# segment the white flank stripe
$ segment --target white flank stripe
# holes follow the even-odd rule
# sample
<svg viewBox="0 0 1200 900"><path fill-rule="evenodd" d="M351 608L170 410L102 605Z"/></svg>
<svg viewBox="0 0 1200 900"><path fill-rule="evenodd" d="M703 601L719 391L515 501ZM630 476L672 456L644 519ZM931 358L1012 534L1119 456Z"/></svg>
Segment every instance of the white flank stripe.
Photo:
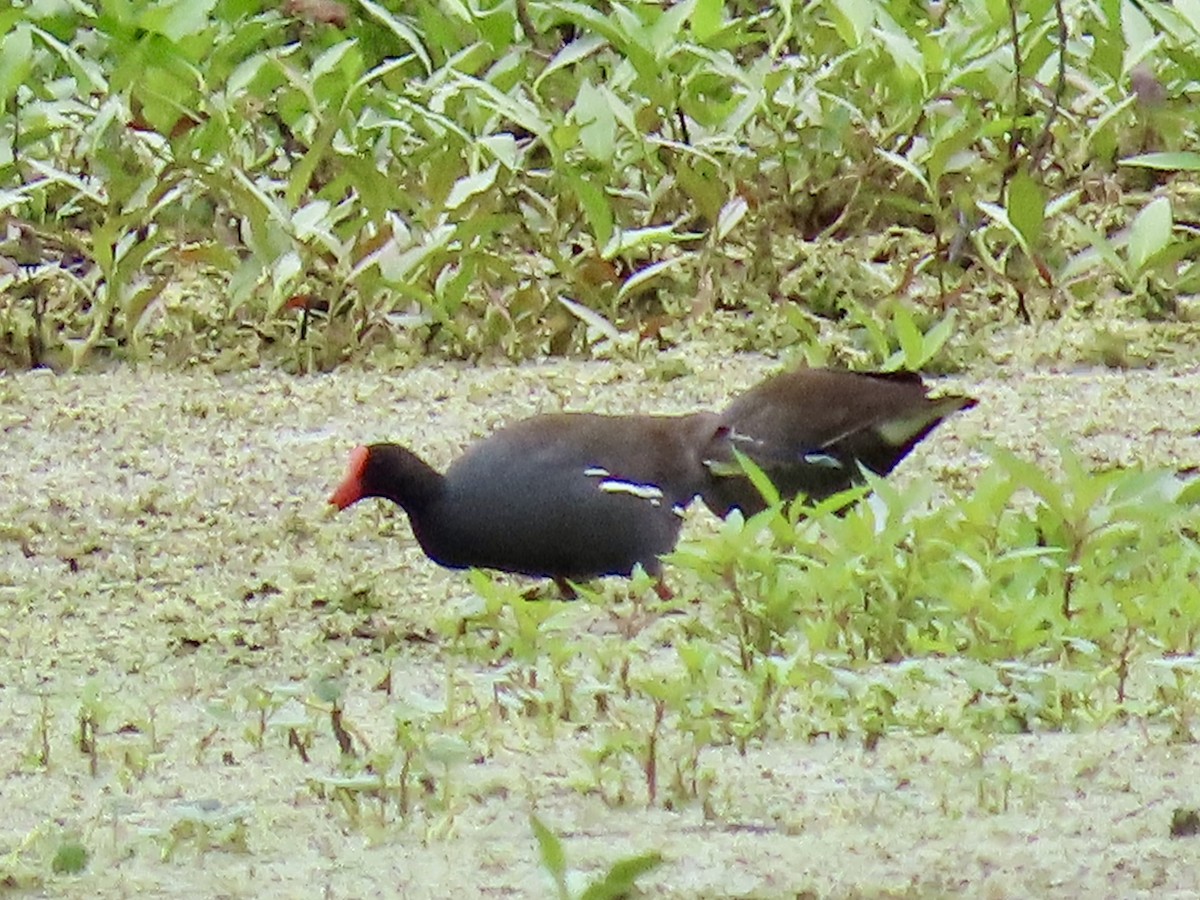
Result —
<svg viewBox="0 0 1200 900"><path fill-rule="evenodd" d="M608 479L600 483L600 490L610 493L625 493L643 499L654 501L661 500L664 496L662 490L655 485L634 483L612 479Z"/></svg>
<svg viewBox="0 0 1200 900"><path fill-rule="evenodd" d="M590 467L584 470L585 476L592 477L608 478L610 474L607 470L601 467Z"/></svg>
<svg viewBox="0 0 1200 900"><path fill-rule="evenodd" d="M804 455L803 459L805 463L817 467L832 468L839 469L844 468L843 464L835 458L827 454L819 453L812 453Z"/></svg>
<svg viewBox="0 0 1200 900"><path fill-rule="evenodd" d="M752 436L740 433L735 430L730 430L728 437L732 443L747 445L763 445L765 441L752 437Z"/></svg>

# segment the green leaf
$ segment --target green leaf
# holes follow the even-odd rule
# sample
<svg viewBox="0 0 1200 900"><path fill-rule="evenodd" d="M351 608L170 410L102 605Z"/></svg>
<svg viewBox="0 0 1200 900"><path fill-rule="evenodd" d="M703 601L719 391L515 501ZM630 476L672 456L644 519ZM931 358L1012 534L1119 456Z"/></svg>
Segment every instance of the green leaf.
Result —
<svg viewBox="0 0 1200 900"><path fill-rule="evenodd" d="M421 39L413 29L394 15L387 9L373 0L357 0L357 5L369 14L395 35L400 41L408 46L422 63L427 74L432 73L434 68L430 57Z"/></svg>
<svg viewBox="0 0 1200 900"><path fill-rule="evenodd" d="M33 66L32 53L32 33L27 25L22 24L4 37L0 44L0 108L5 107L8 101L28 78Z"/></svg>
<svg viewBox="0 0 1200 900"><path fill-rule="evenodd" d="M536 815L530 815L530 823L539 847L542 866L554 880L559 898L566 900L569 896L566 880L567 871L565 855L561 842L556 835L547 828Z"/></svg>
<svg viewBox="0 0 1200 900"><path fill-rule="evenodd" d="M426 756L431 760L447 768L464 764L471 756L471 745L461 737L451 734L434 734L427 739L425 749Z"/></svg>
<svg viewBox="0 0 1200 900"><path fill-rule="evenodd" d="M893 329L905 360L905 367L911 370L917 370L922 366L924 345L923 336L912 315L911 311L904 305L896 302L893 307L892 316Z"/></svg>
<svg viewBox="0 0 1200 900"><path fill-rule="evenodd" d="M1152 50L1157 40L1154 27L1143 12L1132 2L1123 2L1121 6L1122 14L1122 25L1126 48L1125 60L1127 71L1137 61L1143 59Z"/></svg>
<svg viewBox="0 0 1200 900"><path fill-rule="evenodd" d="M582 893L580 900L617 900L630 895L634 888L636 879L661 865L663 861L662 853L650 852L642 855L619 860L612 865L603 880L592 884Z"/></svg>
<svg viewBox="0 0 1200 900"><path fill-rule="evenodd" d="M836 32L850 48L857 48L862 42L863 36L871 26L875 17L875 8L871 0L832 0L830 11Z"/></svg>
<svg viewBox="0 0 1200 900"><path fill-rule="evenodd" d="M34 26L33 33L61 58L70 70L77 83L75 87L80 96L90 93L103 95L108 92L108 82L106 78L106 71L98 62L85 58L73 48L64 44L50 33ZM111 70L107 70L107 74L111 74Z"/></svg>
<svg viewBox="0 0 1200 900"><path fill-rule="evenodd" d="M584 60L595 53L606 45L606 41L601 36L592 34L585 34L562 48L542 71L534 82L533 91L538 91L544 79L555 72L573 65Z"/></svg>
<svg viewBox="0 0 1200 900"><path fill-rule="evenodd" d="M381 253L378 257L378 263L381 274L389 281L399 284L406 282L410 277L412 272L428 260L431 256L444 250L456 233L455 226L444 223L433 228L419 244L409 247L399 254L391 253Z"/></svg>
<svg viewBox="0 0 1200 900"><path fill-rule="evenodd" d="M1032 255L1023 233L1012 222L1009 218L1006 210L993 203L986 201L976 201L976 206L989 217L1006 229L1014 238L1027 255Z"/></svg>
<svg viewBox="0 0 1200 900"><path fill-rule="evenodd" d="M774 507L781 503L781 495L767 474L751 458L735 448L733 454L738 465L749 479L769 507Z"/></svg>
<svg viewBox="0 0 1200 900"><path fill-rule="evenodd" d="M495 182L499 167L499 162L494 162L488 168L475 174L458 179L452 187L445 203L447 209L457 209L472 197L491 188Z"/></svg>
<svg viewBox="0 0 1200 900"><path fill-rule="evenodd" d="M880 26L873 29L873 35L880 41L891 57L894 64L894 77L910 82L920 81L923 88L926 80L925 75L924 59L914 40L881 12L879 16Z"/></svg>
<svg viewBox="0 0 1200 900"><path fill-rule="evenodd" d="M612 238L604 248L601 255L603 259L612 259L621 254L629 251L662 244L671 244L702 237L702 235L676 232L673 225L667 224L634 229L625 229L616 231Z"/></svg>
<svg viewBox="0 0 1200 900"><path fill-rule="evenodd" d="M1153 201L1139 212L1131 227L1128 248L1128 256L1131 268L1136 273L1141 273L1154 257L1166 247L1170 241L1173 224L1170 201L1164 196Z"/></svg>
<svg viewBox="0 0 1200 900"><path fill-rule="evenodd" d="M1191 507L1200 506L1200 478L1193 478L1187 482L1177 495L1174 502L1181 507Z"/></svg>
<svg viewBox="0 0 1200 900"><path fill-rule="evenodd" d="M876 153L909 174L926 192L932 199L934 192L925 174L917 166L904 156L888 151L876 148Z"/></svg>
<svg viewBox="0 0 1200 900"><path fill-rule="evenodd" d="M1103 261L1115 272L1127 278L1126 265L1111 242L1105 236L1076 220L1074 223L1075 229L1087 239L1091 245L1090 249L1084 250L1072 257L1062 269L1061 278L1066 279L1074 278L1097 267L1099 262Z"/></svg>
<svg viewBox="0 0 1200 900"><path fill-rule="evenodd" d="M957 311L952 307L944 317L937 322L930 330L926 332L923 341L923 356L920 367L924 367L928 362L936 357L948 340L953 335L956 325Z"/></svg>
<svg viewBox="0 0 1200 900"><path fill-rule="evenodd" d="M692 259L694 254L688 253L662 260L644 267L638 271L623 283L617 297L618 302L635 293L652 280L662 275L666 271Z"/></svg>
<svg viewBox="0 0 1200 900"><path fill-rule="evenodd" d="M699 42L705 43L719 31L723 25L724 11L724 0L697 0L692 11L691 22L692 33Z"/></svg>
<svg viewBox="0 0 1200 900"><path fill-rule="evenodd" d="M138 24L141 28L167 36L173 41L181 41L190 36L199 33L210 24L209 14L218 0L178 0L173 3L158 3L151 5L138 17Z"/></svg>
<svg viewBox="0 0 1200 900"><path fill-rule="evenodd" d="M604 188L594 183L585 175L573 172L567 176L570 184L575 190L593 236L598 246L605 246L613 238L614 220L611 204Z"/></svg>
<svg viewBox="0 0 1200 900"><path fill-rule="evenodd" d="M620 331L601 315L588 307L568 298L559 296L559 301L565 308L582 321L589 327L609 339L615 341L620 338Z"/></svg>
<svg viewBox="0 0 1200 900"><path fill-rule="evenodd" d="M346 55L356 48L358 42L354 40L345 40L333 45L320 54L312 63L309 69L307 77L311 83L315 83L323 76L338 69Z"/></svg>
<svg viewBox="0 0 1200 900"><path fill-rule="evenodd" d="M1016 484L1033 492L1060 522L1070 522L1071 511L1064 492L1064 486L1052 480L1035 464L1019 457L1009 451L998 448L992 450L992 457L1008 472L1010 477Z"/></svg>
<svg viewBox="0 0 1200 900"><path fill-rule="evenodd" d="M1190 25L1193 32L1193 40L1200 38L1200 0L1174 0L1173 5L1175 9L1186 21Z"/></svg>
<svg viewBox="0 0 1200 900"><path fill-rule="evenodd" d="M579 87L575 103L570 114L580 127L579 140L584 149L592 159L605 164L611 162L615 150L616 122L605 88L596 88L590 81L585 79Z"/></svg>
<svg viewBox="0 0 1200 900"><path fill-rule="evenodd" d="M153 304L161 295L168 283L168 278L164 276L154 279L135 290L132 295L127 298L124 308L126 338L132 342L137 336L137 329L144 319L146 314Z"/></svg>
<svg viewBox="0 0 1200 900"><path fill-rule="evenodd" d="M1014 176L1008 187L1007 210L1008 219L1022 235L1028 245L1035 245L1042 236L1046 204L1046 193L1044 186L1023 170Z"/></svg>
<svg viewBox="0 0 1200 900"><path fill-rule="evenodd" d="M548 146L554 147L549 138L550 126L540 108L531 103L518 89L514 95L507 94L486 81L454 71L449 75L460 87L477 92L479 102L503 117L510 119L546 142Z"/></svg>
<svg viewBox="0 0 1200 900"><path fill-rule="evenodd" d="M736 195L723 206L718 217L716 233L718 240L723 240L745 216L749 210L748 202L741 195Z"/></svg>
<svg viewBox="0 0 1200 900"><path fill-rule="evenodd" d="M293 214L291 222L297 239L304 240L318 232L324 232L328 230L328 217L331 210L331 204L325 200L314 200L298 210Z"/></svg>
<svg viewBox="0 0 1200 900"><path fill-rule="evenodd" d="M1162 152L1145 154L1120 160L1120 165L1140 167L1168 171L1200 171L1200 152Z"/></svg>

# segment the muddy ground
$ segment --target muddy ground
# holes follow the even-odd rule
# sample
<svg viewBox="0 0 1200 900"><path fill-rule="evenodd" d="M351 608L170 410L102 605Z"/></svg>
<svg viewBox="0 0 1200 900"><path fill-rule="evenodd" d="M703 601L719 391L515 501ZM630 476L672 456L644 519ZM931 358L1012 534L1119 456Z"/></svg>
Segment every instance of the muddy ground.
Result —
<svg viewBox="0 0 1200 900"><path fill-rule="evenodd" d="M648 895L671 897L1070 897L1195 896L1200 890L1200 838L1170 838L1172 812L1200 805L1200 752L1138 721L1089 732L990 737L981 756L953 737L889 734L870 752L858 741L825 740L705 750L710 802L668 810L635 799L619 807L578 788L579 736L512 721L477 739L470 759L453 771L451 796L408 816L353 815L319 790L338 771L336 745L328 727L316 733L307 763L287 744L286 729L269 728L260 743L247 696L311 682L314 673L337 678L356 739L378 747L390 740L394 698L442 699L449 682L492 677L430 637L430 621L473 596L466 575L437 569L416 550L405 520L369 504L331 518L324 501L354 443L387 438L410 443L440 467L468 442L508 420L555 409L676 412L714 405L778 366L765 359L726 358L664 383L634 364L546 364L510 369L441 365L387 374L350 372L303 378L260 372L225 377L132 370L80 377L33 373L0 379L0 797L0 882L17 895L99 897L551 897L528 823L531 809L562 836L570 866L592 875L622 856L658 849L666 862L638 882ZM950 491L969 484L989 441L1049 463L1063 441L1094 465L1200 465L1200 376L1191 370L978 375L945 383L978 396L980 407L946 425L901 468L899 478L937 478ZM363 617L329 602L364 584L387 602ZM76 841L91 854L80 874L53 874L54 854ZM81 752L81 712L91 709L97 724L89 752ZM605 613L584 601L569 612L589 628ZM713 527L699 512L688 530ZM378 688L390 673L393 697Z"/></svg>

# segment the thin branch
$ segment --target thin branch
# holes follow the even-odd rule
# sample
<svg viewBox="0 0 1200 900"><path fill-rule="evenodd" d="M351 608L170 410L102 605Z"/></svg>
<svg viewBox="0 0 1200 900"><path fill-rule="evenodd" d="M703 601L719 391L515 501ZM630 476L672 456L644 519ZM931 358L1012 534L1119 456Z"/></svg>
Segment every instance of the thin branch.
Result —
<svg viewBox="0 0 1200 900"><path fill-rule="evenodd" d="M1037 169L1051 142L1051 128L1060 111L1065 93L1066 75L1066 54L1068 35L1067 26L1061 0L1055 0L1055 9L1058 26L1058 43L1059 47L1057 79L1051 107L1041 132L1033 145L1030 160L1030 169Z"/></svg>
<svg viewBox="0 0 1200 900"><path fill-rule="evenodd" d="M1018 168L1017 155L1020 143L1017 125L1021 107L1023 90L1021 72L1020 32L1019 32L1017 0L1008 0L1014 75L1014 99L1008 149L1008 161L1003 172L998 202L1002 204L1008 181Z"/></svg>

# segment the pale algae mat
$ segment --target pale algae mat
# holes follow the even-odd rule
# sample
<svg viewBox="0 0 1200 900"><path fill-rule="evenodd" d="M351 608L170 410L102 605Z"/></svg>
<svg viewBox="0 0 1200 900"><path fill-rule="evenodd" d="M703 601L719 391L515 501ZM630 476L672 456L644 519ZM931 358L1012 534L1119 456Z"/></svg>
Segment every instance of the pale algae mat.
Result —
<svg viewBox="0 0 1200 900"><path fill-rule="evenodd" d="M665 862L637 883L645 895L680 897L904 896L1067 897L1194 896L1200 889L1200 838L1170 838L1172 811L1200 805L1200 752L1155 727L1110 725L1092 732L987 737L975 751L952 737L888 734L870 751L857 739L751 744L744 756L724 746L703 751L706 802L650 808L635 790L623 805L586 787L586 732L516 716L463 728L467 755L414 793L409 816L337 800L338 746L312 689L314 675L330 675L341 694L349 737L358 748L394 746L396 702L443 708L448 688L485 693L502 674L430 638L430 623L474 597L467 575L439 570L416 551L406 521L370 503L330 518L324 502L353 444L382 438L409 442L440 467L472 440L507 420L558 409L675 412L716 405L778 366L766 359L723 358L670 382L657 381L636 365L562 363L503 368L440 365L393 373L342 372L309 378L257 371L229 377L130 370L90 376L16 375L0 380L3 492L0 498L0 757L3 768L0 877L16 894L91 897L551 897L528 822L533 809L562 838L570 867L591 877L621 857L657 849ZM1064 441L1091 464L1190 466L1199 462L1200 380L1195 371L980 373L944 385L979 397L979 408L948 423L900 469L899 479L935 474L943 484L968 485L989 441L1045 462ZM563 606L574 628L604 632L610 611L587 601ZM91 854L79 874L54 874L50 860L71 841ZM376 606L357 612L343 601L365 584ZM631 602L615 583L604 588L614 606ZM714 527L701 512L687 530ZM306 758L287 740L300 733Z"/></svg>

